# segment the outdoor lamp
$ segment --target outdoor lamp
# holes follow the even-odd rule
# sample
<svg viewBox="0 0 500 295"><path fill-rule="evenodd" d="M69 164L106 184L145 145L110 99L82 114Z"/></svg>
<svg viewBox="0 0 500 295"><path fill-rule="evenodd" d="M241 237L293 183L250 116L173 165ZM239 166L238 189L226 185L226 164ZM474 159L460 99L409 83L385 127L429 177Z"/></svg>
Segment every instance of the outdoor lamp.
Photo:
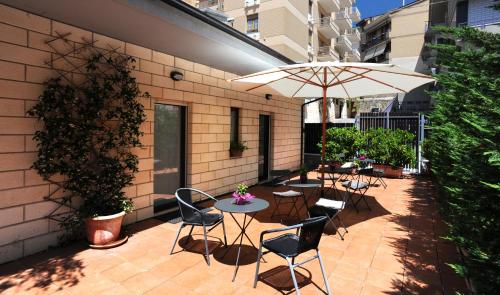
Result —
<svg viewBox="0 0 500 295"><path fill-rule="evenodd" d="M266 94L265 97L267 100L271 100L272 98L272 94Z"/></svg>
<svg viewBox="0 0 500 295"><path fill-rule="evenodd" d="M179 81L183 80L183 73L173 70L170 74L171 79L173 79L175 81Z"/></svg>

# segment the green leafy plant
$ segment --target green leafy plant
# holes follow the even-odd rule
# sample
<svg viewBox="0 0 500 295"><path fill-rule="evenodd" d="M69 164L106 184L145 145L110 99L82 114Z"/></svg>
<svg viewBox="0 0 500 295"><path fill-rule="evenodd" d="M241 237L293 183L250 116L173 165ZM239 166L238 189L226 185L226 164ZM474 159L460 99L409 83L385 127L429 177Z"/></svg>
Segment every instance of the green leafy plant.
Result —
<svg viewBox="0 0 500 295"><path fill-rule="evenodd" d="M298 171L300 172L298 173L302 175L306 174L307 176L308 170L305 166L301 166Z"/></svg>
<svg viewBox="0 0 500 295"><path fill-rule="evenodd" d="M246 194L248 191L248 186L245 184L241 183L237 185L236 193L242 195Z"/></svg>
<svg viewBox="0 0 500 295"><path fill-rule="evenodd" d="M425 145L425 157L430 160L432 174L440 190L438 201L441 213L449 226L449 233L445 238L458 244L467 254L463 263L454 262L450 264L455 271L472 279L478 294L495 294L500 288L500 197L500 105L499 101L500 35L485 32L470 28L449 28L439 27L434 29L440 32L443 37L450 41L445 44L429 45L431 49L437 51L437 62L439 90L431 93L436 105L430 117L432 124L432 132Z"/></svg>
<svg viewBox="0 0 500 295"><path fill-rule="evenodd" d="M340 155L343 154L347 158L351 158L355 156L357 151L363 146L364 142L364 138L363 133L353 126L349 128L331 128L327 129L326 134L326 159L336 161L340 161ZM321 151L322 146L321 141L318 146Z"/></svg>
<svg viewBox="0 0 500 295"><path fill-rule="evenodd" d="M236 141L232 141L230 144L230 150L239 151L243 151L248 149L248 147L245 142Z"/></svg>
<svg viewBox="0 0 500 295"><path fill-rule="evenodd" d="M45 88L37 103L28 112L29 116L37 117L44 127L35 133L34 138L38 147L38 156L32 167L45 179L60 187L64 190L81 199L81 204L76 215L70 216L66 219L66 227L75 228L84 218L114 214L122 211L129 212L133 210L133 203L124 193L124 188L132 184L134 173L138 171L138 157L132 153L131 148L140 146L141 125L145 120L145 113L142 105L137 98L142 95L135 80L131 75L134 60L130 57L120 55L108 56L94 54L86 58L82 84L77 84L58 78L48 80L45 84ZM50 180L55 176L61 176L65 181L57 182Z"/></svg>

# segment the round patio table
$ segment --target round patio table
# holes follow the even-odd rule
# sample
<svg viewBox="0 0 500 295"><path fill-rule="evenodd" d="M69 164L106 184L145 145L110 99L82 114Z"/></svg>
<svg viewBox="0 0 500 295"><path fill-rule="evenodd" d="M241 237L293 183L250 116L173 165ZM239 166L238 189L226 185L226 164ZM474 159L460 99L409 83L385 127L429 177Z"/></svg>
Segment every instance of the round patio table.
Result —
<svg viewBox="0 0 500 295"><path fill-rule="evenodd" d="M269 207L269 203L265 200L259 198L255 198L242 205L235 204L235 200L232 198L227 198L218 201L214 205L215 208L223 212L228 212L238 226L240 228L241 232L231 244L228 250L224 253L223 257L228 253L230 248L235 245L236 241L239 239L238 251L235 265L235 269L232 281L234 282L237 272L239 268L239 260L242 242L244 235L254 248L258 251L258 248L254 244L246 233L246 230L253 219L258 212L264 210ZM244 214L243 224L240 224L235 217L234 214ZM247 223L247 215L250 217Z"/></svg>
<svg viewBox="0 0 500 295"><path fill-rule="evenodd" d="M321 188L322 182L321 180L313 179L309 179L308 178L307 183L301 183L300 180L292 180L288 181L286 185L290 187L297 188L301 189L301 196L303 200L303 204L297 211L297 213L305 206L307 210L307 214L309 215L309 208L305 192L306 189L312 188L316 189L316 194L319 188Z"/></svg>

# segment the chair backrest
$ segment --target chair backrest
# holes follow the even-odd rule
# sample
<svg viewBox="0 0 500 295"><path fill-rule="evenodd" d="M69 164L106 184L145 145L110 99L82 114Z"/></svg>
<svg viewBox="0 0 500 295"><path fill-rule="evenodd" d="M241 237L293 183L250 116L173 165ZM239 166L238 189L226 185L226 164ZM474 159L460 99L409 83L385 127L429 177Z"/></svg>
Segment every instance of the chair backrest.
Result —
<svg viewBox="0 0 500 295"><path fill-rule="evenodd" d="M327 220L326 216L322 216L320 217L310 218L302 221L303 226L301 227L299 237L299 247L298 252L299 254L313 249L317 249Z"/></svg>
<svg viewBox="0 0 500 295"><path fill-rule="evenodd" d="M186 203L192 206L193 202L192 201L192 190L189 188L180 188L176 190L175 194L176 198L178 201L180 211L182 219L185 220L193 216L195 212L195 210L194 210L188 206L187 206L183 203Z"/></svg>

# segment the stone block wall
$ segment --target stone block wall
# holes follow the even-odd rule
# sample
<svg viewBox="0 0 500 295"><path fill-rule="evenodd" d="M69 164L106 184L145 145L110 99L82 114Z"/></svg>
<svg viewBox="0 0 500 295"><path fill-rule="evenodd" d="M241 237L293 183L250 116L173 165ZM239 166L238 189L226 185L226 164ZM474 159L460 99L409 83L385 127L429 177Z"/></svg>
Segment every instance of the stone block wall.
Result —
<svg viewBox="0 0 500 295"><path fill-rule="evenodd" d="M126 194L134 200L136 210L126 217L126 222L130 223L153 217L153 188L154 104L159 103L187 106L187 185L217 195L232 191L239 182L257 183L259 114L271 114L271 169L297 169L300 162L300 110L301 100L274 96L270 101L261 96L248 94L226 80L236 75L184 59L118 40L9 7L0 5L0 263L36 253L56 244L61 231L57 224L46 217L58 204L43 199L58 187L43 180L31 167L36 155L36 144L32 139L33 134L40 126L36 119L27 117L26 113L36 102L43 89L43 82L57 74L45 63L56 55L45 42L58 34L72 33L67 37L69 42L55 41L57 48L76 46L83 40L95 40L95 47L119 46L119 51L137 58L134 74L142 91L148 91L152 98L140 98L147 112L147 121L141 127L145 134L142 139L143 147L135 150L140 159L139 169L133 186L126 189ZM230 107L240 108L240 136L249 146L241 158L229 158L230 128ZM168 75L174 69L183 72L185 79L175 83ZM62 62L52 65L61 69L68 69L69 65Z"/></svg>

